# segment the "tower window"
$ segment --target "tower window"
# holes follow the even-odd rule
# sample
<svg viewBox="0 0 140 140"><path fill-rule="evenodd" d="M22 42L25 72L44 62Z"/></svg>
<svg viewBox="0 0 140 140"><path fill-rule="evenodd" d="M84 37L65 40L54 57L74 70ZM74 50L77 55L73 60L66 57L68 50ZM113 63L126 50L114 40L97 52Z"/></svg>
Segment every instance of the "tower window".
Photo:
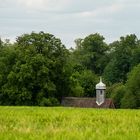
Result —
<svg viewBox="0 0 140 140"><path fill-rule="evenodd" d="M101 89L100 93L102 96L103 93Z"/></svg>

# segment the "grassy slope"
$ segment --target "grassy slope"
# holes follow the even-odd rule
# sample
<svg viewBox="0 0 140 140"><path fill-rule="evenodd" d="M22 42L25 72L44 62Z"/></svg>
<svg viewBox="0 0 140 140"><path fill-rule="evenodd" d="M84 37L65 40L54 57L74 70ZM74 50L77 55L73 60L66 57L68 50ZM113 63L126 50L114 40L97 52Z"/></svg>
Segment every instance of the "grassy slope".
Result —
<svg viewBox="0 0 140 140"><path fill-rule="evenodd" d="M92 109L70 108L64 108L60 107L56 108L30 107L0 107L0 140L36 140L34 139L41 140L47 139L50 140L95 140L93 139L100 140L136 140L140 139L140 110L112 110Z"/></svg>

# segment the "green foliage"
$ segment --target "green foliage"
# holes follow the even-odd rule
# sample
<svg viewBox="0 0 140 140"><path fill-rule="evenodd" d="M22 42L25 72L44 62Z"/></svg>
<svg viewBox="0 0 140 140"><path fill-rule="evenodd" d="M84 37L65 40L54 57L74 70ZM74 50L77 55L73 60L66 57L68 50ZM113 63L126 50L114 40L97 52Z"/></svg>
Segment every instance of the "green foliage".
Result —
<svg viewBox="0 0 140 140"><path fill-rule="evenodd" d="M112 95L113 90L120 86L121 85L123 84L120 83L116 83L110 86L107 86L106 93L108 98L109 96L109 99Z"/></svg>
<svg viewBox="0 0 140 140"><path fill-rule="evenodd" d="M140 64L135 67L134 68L129 74L128 79L126 83L126 87L128 91L127 94L126 93L122 101L122 107L130 108L134 108L138 107L136 108L140 107Z"/></svg>
<svg viewBox="0 0 140 140"><path fill-rule="evenodd" d="M136 60L137 54L135 52L140 46L140 42L134 34L130 34L132 35L127 35L126 37L122 37L121 36L120 41L115 42L111 44L110 45L110 50L111 50L109 55L111 60L110 61L106 67L104 71L104 76L106 80L107 81L111 83L111 84L121 82L125 83L127 79L127 73L131 70L133 66L139 63L140 63L139 59Z"/></svg>
<svg viewBox="0 0 140 140"><path fill-rule="evenodd" d="M113 100L114 106L115 104L115 108L120 108L122 103L122 99L126 93L126 89L124 85L121 83L117 84L114 85L116 86L112 86L113 88L113 89L110 96Z"/></svg>
<svg viewBox="0 0 140 140"><path fill-rule="evenodd" d="M120 79L119 81L118 74L119 74L118 69L116 65L116 61L118 60L114 59L116 60L112 59L107 65L104 70L103 78L104 77L106 81L106 82L108 85L112 85L114 83L118 83L116 82L121 81Z"/></svg>
<svg viewBox="0 0 140 140"><path fill-rule="evenodd" d="M10 43L10 40L6 39L5 41L0 40L0 105L35 105L46 106L57 105L61 101L62 97L68 96L89 97L95 97L95 86L98 82L98 77L102 75L104 79L107 86L107 97L112 98L117 108L121 107L126 108L140 108L140 81L139 77L140 51L140 40L133 34L128 35L124 37L120 37L120 40L107 45L104 40L104 37L97 33L88 35L83 39L79 38L75 40L76 47L74 49L68 50L65 47L61 42L61 40L57 38L53 35L48 33L41 32L37 33L33 32L30 34L24 34L21 36L17 37L16 43ZM138 66L135 68L133 67Z"/></svg>
<svg viewBox="0 0 140 140"><path fill-rule="evenodd" d="M82 43L83 39L79 38L74 41L76 45L76 49L80 50L82 47Z"/></svg>
<svg viewBox="0 0 140 140"><path fill-rule="evenodd" d="M75 41L76 45L76 49L73 52L73 53L72 57L75 58L75 61L81 64L87 68L87 69L91 70L95 73L98 74L102 74L102 72L107 62L107 57L106 53L108 49L108 47L106 43L104 41L104 37L97 33L96 34L92 34L86 37L82 40L83 39L78 39Z"/></svg>
<svg viewBox="0 0 140 140"><path fill-rule="evenodd" d="M124 96L121 101L121 108L131 108L132 109L137 108L136 100L137 100L135 95L133 95L133 93L128 91L127 92Z"/></svg>
<svg viewBox="0 0 140 140"><path fill-rule="evenodd" d="M133 56L131 59L131 69L134 69L132 68L140 63L140 46L139 44L138 48L134 49L132 53L132 57Z"/></svg>
<svg viewBox="0 0 140 140"><path fill-rule="evenodd" d="M69 77L65 74L66 70L65 71L65 66L67 62L68 52L64 45L61 43L60 39L55 38L52 34L41 32L38 33L25 34L17 38L17 43L12 46L4 48L1 53L4 54L0 56L0 65L3 66L3 70L1 70L0 82L1 86L1 104L18 105L38 105L40 100L47 98L53 97L59 99L66 93L68 88L67 83L69 81Z"/></svg>
<svg viewBox="0 0 140 140"><path fill-rule="evenodd" d="M97 77L92 71L88 70L83 70L79 72L78 71L74 72L71 77L72 87L72 91L71 95L76 96L83 96L92 97L94 96L95 98L95 86L97 82Z"/></svg>
<svg viewBox="0 0 140 140"><path fill-rule="evenodd" d="M83 97L84 95L84 89L78 82L77 80L77 82L75 81L71 81L76 83L75 84L75 86L74 84L71 88L71 94L70 92L69 96L79 97Z"/></svg>
<svg viewBox="0 0 140 140"><path fill-rule="evenodd" d="M58 106L60 103L57 99L53 97L47 98L43 97L39 104L41 106Z"/></svg>
<svg viewBox="0 0 140 140"><path fill-rule="evenodd" d="M95 89L95 85L96 85L98 81L98 77L91 71L90 70L86 70L82 72L80 78L79 76L79 81L81 85L84 89L84 96L91 97L95 97L95 91L96 93Z"/></svg>

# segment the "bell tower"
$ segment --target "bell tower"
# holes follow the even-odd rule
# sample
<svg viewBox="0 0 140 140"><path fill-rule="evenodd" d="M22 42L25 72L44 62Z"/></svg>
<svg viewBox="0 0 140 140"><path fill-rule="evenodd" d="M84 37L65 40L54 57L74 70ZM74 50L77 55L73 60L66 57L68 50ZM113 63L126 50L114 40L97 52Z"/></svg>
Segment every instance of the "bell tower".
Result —
<svg viewBox="0 0 140 140"><path fill-rule="evenodd" d="M100 76L100 81L96 86L96 102L99 106L100 105L105 102L105 95L106 85L102 82L102 78Z"/></svg>

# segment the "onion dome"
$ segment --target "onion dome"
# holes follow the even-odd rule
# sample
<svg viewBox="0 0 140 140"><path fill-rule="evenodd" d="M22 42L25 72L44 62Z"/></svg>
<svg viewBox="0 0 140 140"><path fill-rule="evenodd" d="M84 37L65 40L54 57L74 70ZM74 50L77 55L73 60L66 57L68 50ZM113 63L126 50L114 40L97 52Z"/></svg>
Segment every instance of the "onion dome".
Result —
<svg viewBox="0 0 140 140"><path fill-rule="evenodd" d="M100 81L97 85L96 83L96 89L101 89L105 90L106 89L106 85L102 82L102 78L100 76Z"/></svg>

